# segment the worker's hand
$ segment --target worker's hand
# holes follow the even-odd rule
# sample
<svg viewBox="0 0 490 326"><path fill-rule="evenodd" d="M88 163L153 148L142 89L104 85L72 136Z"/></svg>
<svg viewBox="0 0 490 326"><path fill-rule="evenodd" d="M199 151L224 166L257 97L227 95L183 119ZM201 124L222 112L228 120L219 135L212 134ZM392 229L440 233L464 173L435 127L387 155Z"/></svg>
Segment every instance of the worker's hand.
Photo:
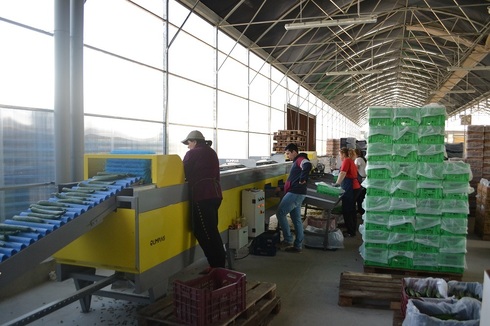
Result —
<svg viewBox="0 0 490 326"><path fill-rule="evenodd" d="M340 187L340 184L334 183L333 186L336 187Z"/></svg>

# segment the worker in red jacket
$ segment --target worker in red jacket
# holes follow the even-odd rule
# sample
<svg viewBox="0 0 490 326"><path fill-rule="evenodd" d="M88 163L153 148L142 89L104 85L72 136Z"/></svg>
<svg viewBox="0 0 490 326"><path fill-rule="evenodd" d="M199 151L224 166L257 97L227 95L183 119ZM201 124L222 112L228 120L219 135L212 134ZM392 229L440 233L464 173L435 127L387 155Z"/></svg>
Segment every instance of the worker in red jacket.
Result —
<svg viewBox="0 0 490 326"><path fill-rule="evenodd" d="M193 232L201 247L207 259L209 266L202 274L208 273L212 268L225 267L226 255L221 236L218 229L218 210L222 201L222 192L220 182L220 176L219 161L216 153L210 146L210 142L206 141L202 133L197 130L193 130L181 143L188 145L189 150L186 154L183 160L184 169L189 188L191 207L191 217Z"/></svg>

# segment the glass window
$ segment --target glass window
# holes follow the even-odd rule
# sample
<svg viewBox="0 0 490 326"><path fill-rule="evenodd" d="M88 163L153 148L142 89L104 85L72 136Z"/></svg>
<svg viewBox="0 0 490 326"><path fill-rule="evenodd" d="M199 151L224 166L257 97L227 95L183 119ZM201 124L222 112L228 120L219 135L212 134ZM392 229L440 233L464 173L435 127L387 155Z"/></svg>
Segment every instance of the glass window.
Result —
<svg viewBox="0 0 490 326"><path fill-rule="evenodd" d="M269 107L254 102L250 102L249 116L250 118L249 127L249 131L267 133L269 133L270 122L269 115L270 117L269 111Z"/></svg>
<svg viewBox="0 0 490 326"><path fill-rule="evenodd" d="M44 34L37 33L21 27L6 23L0 21L0 43L2 46L0 52L0 104L40 108L53 109L54 105L54 45L52 37Z"/></svg>
<svg viewBox="0 0 490 326"><path fill-rule="evenodd" d="M92 50L86 49L84 62L84 101L85 113L92 114L114 116L146 120L163 121L163 74L159 71Z"/></svg>
<svg viewBox="0 0 490 326"><path fill-rule="evenodd" d="M229 57L225 58L222 54L219 54L218 77L218 88L243 97L248 97L248 70L246 66Z"/></svg>
<svg viewBox="0 0 490 326"><path fill-rule="evenodd" d="M46 31L54 31L54 0L2 0L0 3L0 9L1 17L14 21L39 29ZM1 49L6 49L3 45Z"/></svg>
<svg viewBox="0 0 490 326"><path fill-rule="evenodd" d="M164 24L160 17L149 14L143 9L134 5L129 1L111 0L106 0L102 1L86 1L84 5L84 42L89 45L110 52L162 69L163 56L164 52Z"/></svg>
<svg viewBox="0 0 490 326"><path fill-rule="evenodd" d="M211 88L174 76L169 76L168 108L168 118L172 123L210 127L214 127L215 115L214 109L215 107L215 90Z"/></svg>
<svg viewBox="0 0 490 326"><path fill-rule="evenodd" d="M272 83L271 92L271 106L277 109L281 109L284 110L285 104L286 102L287 104L287 92L285 88L278 84Z"/></svg>
<svg viewBox="0 0 490 326"><path fill-rule="evenodd" d="M285 130L285 114L283 110L281 110L271 109L271 132L275 132L279 130Z"/></svg>
<svg viewBox="0 0 490 326"><path fill-rule="evenodd" d="M222 159L246 159L249 157L248 152L248 134L245 132L241 132L225 130L218 130L218 143L217 149L218 157Z"/></svg>
<svg viewBox="0 0 490 326"><path fill-rule="evenodd" d="M10 217L28 209L29 205L39 200L49 198L54 189L52 185L47 184L55 182L55 165L53 111L37 111L1 108L0 113L0 137L2 141L0 180L0 187L7 190L0 192L1 203L0 208L0 221ZM9 187L16 187L10 190Z"/></svg>
<svg viewBox="0 0 490 326"><path fill-rule="evenodd" d="M272 148L270 144L270 137L271 136L262 134L250 133L249 136L249 156L269 157L271 154Z"/></svg>
<svg viewBox="0 0 490 326"><path fill-rule="evenodd" d="M215 71L216 71L215 54L215 49L182 31L172 44L169 50L169 71L173 74L179 75L195 81L203 83L210 86L214 86L216 82Z"/></svg>
<svg viewBox="0 0 490 326"><path fill-rule="evenodd" d="M250 70L251 77L250 90L250 100L256 101L261 103L267 105L269 104L270 80L261 74L257 74L254 70Z"/></svg>
<svg viewBox="0 0 490 326"><path fill-rule="evenodd" d="M245 48L227 35L220 31L218 34L218 47L219 51L223 53L225 57L230 56L241 62L246 64L248 61L248 52ZM222 63L222 60L218 61Z"/></svg>
<svg viewBox="0 0 490 326"><path fill-rule="evenodd" d="M130 120L106 118L86 116L84 121L85 133L85 153L107 153L116 150L143 150L152 151L156 153L163 153L163 127L162 123L156 123Z"/></svg>
<svg viewBox="0 0 490 326"><path fill-rule="evenodd" d="M218 125L218 128L240 130L244 131L248 130L249 115L248 110L248 100L223 92L218 92L218 117L217 121Z"/></svg>

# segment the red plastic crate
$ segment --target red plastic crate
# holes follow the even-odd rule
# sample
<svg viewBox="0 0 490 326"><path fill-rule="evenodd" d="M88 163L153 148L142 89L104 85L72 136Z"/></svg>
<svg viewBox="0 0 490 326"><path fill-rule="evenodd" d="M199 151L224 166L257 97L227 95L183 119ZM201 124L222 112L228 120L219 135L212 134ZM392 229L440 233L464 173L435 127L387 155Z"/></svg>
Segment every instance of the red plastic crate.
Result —
<svg viewBox="0 0 490 326"><path fill-rule="evenodd" d="M173 292L174 314L179 321L188 325L202 326L211 324L235 315L241 312L245 309L246 301L246 276L245 274L221 268L215 268L207 275L185 282L177 280L173 282Z"/></svg>

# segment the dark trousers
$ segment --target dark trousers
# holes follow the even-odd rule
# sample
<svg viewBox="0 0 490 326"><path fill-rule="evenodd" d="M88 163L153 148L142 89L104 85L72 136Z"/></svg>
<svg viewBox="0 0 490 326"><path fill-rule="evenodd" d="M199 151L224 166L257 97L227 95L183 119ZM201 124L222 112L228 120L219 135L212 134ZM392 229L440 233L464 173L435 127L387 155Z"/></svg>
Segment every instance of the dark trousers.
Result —
<svg viewBox="0 0 490 326"><path fill-rule="evenodd" d="M201 247L207 259L210 266L214 268L219 267L225 268L226 255L218 228L218 209L221 203L221 199L213 199L209 200L205 200L192 203L192 222L193 232Z"/></svg>
<svg viewBox="0 0 490 326"><path fill-rule="evenodd" d="M362 208L362 204L364 200L366 193L366 189L363 187L361 187L359 193L359 194L356 200L357 206L357 212L361 214L361 215L364 214L364 209Z"/></svg>
<svg viewBox="0 0 490 326"><path fill-rule="evenodd" d="M357 227L357 219L356 204L356 200L359 194L359 189L353 190L353 188L346 190L342 196L342 213L347 231L351 235L356 235Z"/></svg>

